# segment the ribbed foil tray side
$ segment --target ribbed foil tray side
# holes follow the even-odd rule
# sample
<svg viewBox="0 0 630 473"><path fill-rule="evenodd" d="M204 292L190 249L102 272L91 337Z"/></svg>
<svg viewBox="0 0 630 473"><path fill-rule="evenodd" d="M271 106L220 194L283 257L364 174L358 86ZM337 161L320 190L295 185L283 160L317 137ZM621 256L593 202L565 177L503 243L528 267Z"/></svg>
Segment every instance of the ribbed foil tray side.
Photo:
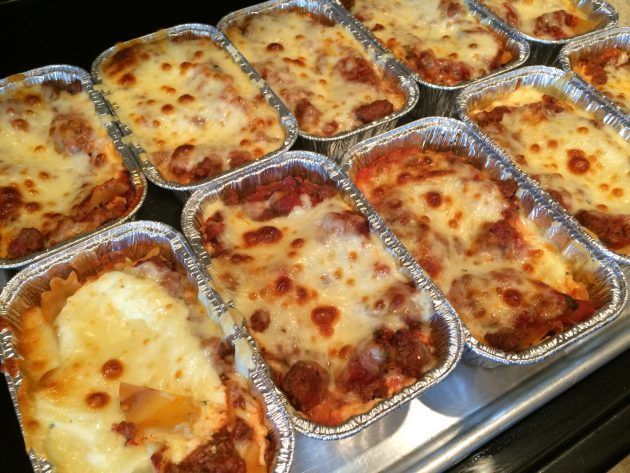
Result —
<svg viewBox="0 0 630 473"><path fill-rule="evenodd" d="M557 40L551 40L533 37L511 26L493 12L486 6L482 4L482 0L465 0L489 17L499 22L508 30L527 40L530 44L531 52L528 64L555 65L558 52L563 45L578 38L587 36L597 31L616 26L618 21L618 15L615 9L608 3L603 0L572 0L575 5L580 9L588 13L589 19L597 21L598 25L594 30L569 38Z"/></svg>
<svg viewBox="0 0 630 473"><path fill-rule="evenodd" d="M199 228L203 220L204 209L212 202L220 198L221 193L227 188L248 189L261 185L285 176L293 171L319 182L329 182L336 186L355 207L368 218L371 231L377 235L386 249L398 262L403 272L421 289L429 292L434 308L434 313L431 320L432 329L439 334L438 364L414 384L402 390L390 398L383 400L366 413L355 416L337 426L327 426L315 423L304 418L291 407L285 395L276 387L276 392L289 412L294 426L299 432L311 437L327 440L341 439L357 433L428 389L448 376L460 358L463 350L463 337L459 320L453 309L433 283L367 202L363 196L337 165L324 156L306 151L290 151L256 167L231 178L224 178L194 193L185 206L182 215L182 228L195 253L205 268L211 267L212 261L204 247ZM260 355L256 366L262 377L270 382L271 378L267 364ZM234 319L243 327L243 319L230 300L227 305ZM252 346L256 346L255 340L248 336Z"/></svg>
<svg viewBox="0 0 630 473"><path fill-rule="evenodd" d="M507 48L511 51L515 59L504 66L480 78L452 86L434 84L423 79L421 75L410 68L402 61L395 57L392 51L381 43L370 30L348 11L348 15L356 24L356 28L361 30L364 34L372 39L375 45L382 49L384 54L392 56L406 73L415 80L419 87L419 99L411 114L416 117L421 117L438 115L447 116L456 116L457 111L455 100L458 92L467 86L477 83L486 78L494 77L502 73L521 67L529 59L530 50L529 43L500 22L481 11L476 4L467 3L465 5L474 16L479 18L481 23L488 27L506 41ZM330 0L338 4L343 8L340 0Z"/></svg>
<svg viewBox="0 0 630 473"><path fill-rule="evenodd" d="M630 110L625 109L591 85L574 68L574 64L583 57L597 54L607 47L612 47L625 48L626 51L630 51L630 27L608 29L567 43L560 51L558 59L559 63L563 70L570 72L574 72L577 76L584 84L584 86L592 89L593 93L597 94L613 108L623 114L629 114Z"/></svg>
<svg viewBox="0 0 630 473"><path fill-rule="evenodd" d="M575 74L544 66L529 66L482 82L478 86L464 89L457 98L459 117L476 132L511 172L527 180L531 190L542 197L547 204L562 220L563 224L571 228L573 232L580 234L583 239L609 259L630 266L630 257L615 252L605 247L598 239L594 238L559 204L541 187L539 183L527 175L512 159L509 154L496 144L490 137L483 133L469 115L469 110L483 108L500 96L504 96L521 86L531 86L552 92L570 102L577 107L592 113L597 119L611 127L626 141L630 141L630 117L609 106L608 102L602 99L600 94L596 93L589 87L585 87L584 83L576 78Z"/></svg>
<svg viewBox="0 0 630 473"><path fill-rule="evenodd" d="M525 365L539 362L596 332L615 319L620 313L628 299L626 282L619 266L598 253L581 234L565 224L563 218L531 184L530 180L521 174L513 172L484 140L461 122L449 118L433 117L416 121L364 142L348 150L342 161L342 166L352 179L356 173L388 150L404 146L412 146L424 149L453 151L465 157L472 163L480 165L499 180L514 179L520 187L517 195L528 216L541 230L545 239L558 249L572 265L580 279L588 282L592 300L600 306L596 313L588 320L525 351L517 353L509 353L481 343L471 335L464 323L463 327L467 348L464 359L474 364L486 367L493 367L502 364Z"/></svg>
<svg viewBox="0 0 630 473"><path fill-rule="evenodd" d="M419 95L418 86L406 70L369 35L367 35L364 29L348 12L336 3L323 0L272 0L230 13L221 19L216 26L225 33L231 26L239 23L249 17L281 10L297 9L317 15L322 16L343 27L358 40L388 80L394 80L405 95L405 105L399 110L390 115L352 130L340 133L330 137L323 137L299 131L298 147L324 154L334 159L340 158L346 149L364 139L394 128L398 122L400 118L412 111L418 101Z"/></svg>
<svg viewBox="0 0 630 473"><path fill-rule="evenodd" d="M102 85L102 65L110 57L122 48L132 44L153 42L162 38L176 36L205 37L209 38L218 46L228 53L233 60L260 91L269 105L276 110L281 125L285 133L285 138L281 147L256 160L263 160L289 149L295 142L298 135L296 119L284 104L266 84L263 80L228 39L216 28L207 24L190 23L179 25L162 30L112 46L100 54L92 64L91 73L97 88L103 92L104 98L116 120L125 140L130 146L144 173L150 181L160 187L176 191L193 191L223 175L227 175L244 167L251 166L251 162L190 184L182 184L165 179L151 162L141 144L134 135L132 127L128 124L123 122L117 115L118 105L109 99L111 92Z"/></svg>
<svg viewBox="0 0 630 473"><path fill-rule="evenodd" d="M32 263L64 249L77 242L127 221L132 220L144 202L147 191L147 183L128 147L123 142L118 128L114 122L109 110L102 98L101 94L94 89L92 81L87 71L75 66L67 65L51 65L30 70L26 72L10 76L0 80L0 95L8 91L12 91L22 87L34 86L50 80L60 81L68 84L76 80L80 81L84 93L86 93L93 104L103 127L107 132L122 159L123 164L129 172L132 185L136 194L136 205L125 215L91 231L80 234L51 247L20 258L10 259L0 258L0 269L18 268Z"/></svg>
<svg viewBox="0 0 630 473"><path fill-rule="evenodd" d="M243 376L250 379L264 400L269 424L275 433L279 448L274 473L288 473L293 458L294 436L288 415L272 388L260 380L257 372L248 369L255 364L252 353L242 341L242 335L233 331L228 317L224 317L225 307L208 283L207 273L199 264L189 245L181 234L169 226L158 222L138 221L128 223L108 230L76 244L20 271L5 287L0 294L0 320L5 320L19 330L21 316L28 308L40 303L40 294L49 289L49 282L54 277L66 277L75 270L80 278L99 272L99 256L115 251L121 251L131 258L143 257L155 244L159 247L161 255L185 269L190 284L199 289L198 298L208 309L211 317L220 324L227 338L234 343L236 350L236 367ZM9 329L3 328L0 332L0 351L3 360L19 357L13 346L13 336ZM23 432L22 418L17 400L17 391L23 378L19 372L16 377L4 373L20 426ZM31 450L29 454L35 473L46 473L54 471L45 458L38 457Z"/></svg>

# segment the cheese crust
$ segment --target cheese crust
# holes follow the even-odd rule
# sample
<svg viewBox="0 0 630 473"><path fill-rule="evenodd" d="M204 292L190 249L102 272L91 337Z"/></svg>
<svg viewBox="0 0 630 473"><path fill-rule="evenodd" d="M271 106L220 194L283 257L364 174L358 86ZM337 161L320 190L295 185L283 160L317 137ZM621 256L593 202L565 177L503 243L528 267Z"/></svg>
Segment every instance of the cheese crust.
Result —
<svg viewBox="0 0 630 473"><path fill-rule="evenodd" d="M151 163L156 167L164 179L183 184L194 183L259 158L282 147L285 139L278 112L266 101L259 88L242 70L229 54L208 37L190 37L182 33L177 36L159 35L151 41L134 40L118 46L116 53L106 59L101 66L102 87L108 94L108 99L116 105L119 118L132 130L135 141L142 147Z"/></svg>
<svg viewBox="0 0 630 473"><path fill-rule="evenodd" d="M296 10L284 10L256 14L230 27L225 33L287 105L297 118L301 131L318 136L332 136L349 131L389 115L405 106L405 98L395 80L385 77L384 71L375 64L373 57L345 27L323 17Z"/></svg>
<svg viewBox="0 0 630 473"><path fill-rule="evenodd" d="M223 337L219 324L212 319L184 275L159 255L156 247L144 259L132 261L119 254L105 255L102 271L80 282L74 272L64 279L52 278L49 291L42 293L42 303L23 314L16 338L23 381L18 391L27 447L53 464L56 472L191 472L194 464L200 469L205 462L236 465L253 472L266 472L274 454L262 404L250 391L249 383L233 370L234 353Z"/></svg>
<svg viewBox="0 0 630 473"><path fill-rule="evenodd" d="M540 230L528 216L516 196L517 186L515 182L494 180L488 172L473 165L464 158L449 151L436 151L405 147L384 152L354 176L358 186L394 232L452 302L472 336L482 343L507 351L521 351L591 315L595 309L589 301L588 287L577 279L569 263L553 245L545 241Z"/></svg>
<svg viewBox="0 0 630 473"><path fill-rule="evenodd" d="M458 0L345 0L345 6L356 17L388 48L402 61L425 80L432 83L451 86L479 78L505 65L514 59L513 54L507 48L505 40L471 13L465 2Z"/></svg>
<svg viewBox="0 0 630 473"><path fill-rule="evenodd" d="M19 258L59 243L127 214L137 199L121 157L98 116L93 105L78 80L68 84L50 81L37 85L20 87L0 95L0 258Z"/></svg>

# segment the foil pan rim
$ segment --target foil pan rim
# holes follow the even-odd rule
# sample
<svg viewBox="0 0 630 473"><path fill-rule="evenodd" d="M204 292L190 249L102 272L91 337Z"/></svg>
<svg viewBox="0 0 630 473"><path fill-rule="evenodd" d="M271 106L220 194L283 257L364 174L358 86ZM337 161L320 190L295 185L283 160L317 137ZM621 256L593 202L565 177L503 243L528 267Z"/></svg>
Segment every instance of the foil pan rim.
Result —
<svg viewBox="0 0 630 473"><path fill-rule="evenodd" d="M29 82L36 84L46 81L46 77L56 73L74 75L81 82L82 90L88 97L94 108L102 127L120 155L123 165L130 175L130 180L136 192L140 194L137 203L125 215L87 232L83 232L48 248L30 254L20 258L0 258L0 269L15 269L31 264L59 251L63 251L74 244L126 222L134 219L136 214L145 201L147 193L147 183L144 175L140 170L131 150L126 146L109 110L103 102L102 97L94 88L91 78L87 71L77 66L65 64L54 64L36 68L20 73L12 75L0 80L0 95L2 95L4 87L19 88Z"/></svg>
<svg viewBox="0 0 630 473"><path fill-rule="evenodd" d="M372 148L381 145L390 145L408 136L420 134L436 128L452 133L457 137L464 135L480 146L486 161L491 160L498 163L510 178L514 179L521 188L531 195L537 207L543 207L555 221L568 231L572 240L577 242L585 248L591 258L599 263L610 286L611 299L607 307L600 309L589 319L522 352L510 353L483 344L473 337L463 321L461 322L468 351L472 351L477 357L495 364L512 365L526 365L541 362L568 346L581 341L593 332L616 320L628 301L627 282L619 265L609 261L592 246L591 242L565 223L562 217L555 208L549 206L545 197L532 188L529 179L505 165L503 159L473 130L460 121L445 117L427 117L410 123L362 142L349 149L342 159L342 168L348 175L358 158ZM448 143L452 146L455 140L451 139Z"/></svg>
<svg viewBox="0 0 630 473"><path fill-rule="evenodd" d="M317 424L294 413L284 394L274 385L276 393L285 406L297 431L307 436L323 440L335 440L352 436L383 417L390 412L408 402L445 378L452 372L462 356L464 343L462 327L458 317L450 304L389 229L339 167L323 155L308 151L289 151L266 163L262 163L249 173L243 172L238 176L218 181L195 192L186 203L182 212L181 224L183 231L193 250L204 268L211 266L211 258L205 250L195 220L205 201L226 186L238 179L244 179L253 174L258 174L267 169L293 163L316 166L324 170L340 189L360 210L365 209L372 231L376 233L386 249L407 269L409 278L421 289L427 290L434 306L434 317L443 322L447 333L445 343L447 352L441 365L428 371L415 383L403 389L391 397L380 401L367 412L350 418L338 426L328 426ZM269 377L267 366L265 362L259 366L265 377ZM255 347L256 342L248 335Z"/></svg>
<svg viewBox="0 0 630 473"><path fill-rule="evenodd" d="M219 321L226 308L208 282L208 275L197 259L184 236L172 227L164 223L151 221L133 221L113 228L108 231L105 239L98 235L78 242L62 252L54 254L23 269L14 276L0 292L0 319L6 319L10 312L12 304L31 279L45 275L53 267L66 263L79 254L85 252L94 251L110 242L122 241L135 235L143 234L151 238L163 238L168 240L168 247L174 255L181 257L181 264L188 277L193 279L199 293L204 295L208 303L208 310L214 312ZM294 431L288 414L274 392L259 379L259 374L251 370L248 375L253 385L260 393L263 398L267 420L279 437L278 441L279 445L274 473L288 473L293 460L295 439ZM16 377L12 376L8 373L4 373L23 437L24 431L21 412L17 399L17 392L21 384L22 375L19 371ZM2 361L19 356L14 347L12 332L7 328L1 328L0 333L0 353ZM53 473L55 468L44 458L37 456L31 448L28 453L35 473ZM243 336L238 333L227 332L224 326L220 324L226 339L237 340Z"/></svg>
<svg viewBox="0 0 630 473"><path fill-rule="evenodd" d="M136 139L132 128L121 120L118 115L116 105L112 103L102 94L117 124L126 140L131 141L130 148L147 178L157 186L174 191L194 191L215 180L220 177L245 168L256 162L269 159L276 155L288 150L294 145L298 137L297 120L281 100L251 66L245 58L224 34L217 28L211 25L200 23L183 23L115 44L99 54L91 65L91 75L94 80L94 84L106 92L105 88L102 84L101 73L102 63L121 48L130 44L151 42L163 36L173 36L184 33L198 34L209 38L226 53L247 77L248 81L254 85L263 95L268 105L276 111L279 122L286 134L284 141L280 147L255 160L206 178L194 183L184 184L165 179L148 157L141 157L147 154Z"/></svg>
<svg viewBox="0 0 630 473"><path fill-rule="evenodd" d="M318 4L330 9L337 18L337 23L344 27L365 49L374 51L375 59L371 62L376 64L383 69L391 67L398 80L399 89L405 94L405 105L400 110L378 120L344 132L328 137L319 136L301 131L298 126L298 135L305 140L321 143L333 143L360 135L387 124L395 122L413 110L419 99L419 91L418 86L409 73L391 54L386 51L370 36L366 34L354 18L334 1L322 0L269 0L264 2L234 11L221 18L217 24L217 28L223 32L242 17L251 16L281 8L281 5L301 2Z"/></svg>
<svg viewBox="0 0 630 473"><path fill-rule="evenodd" d="M552 198L541 186L513 161L511 157L473 122L467 114L468 104L475 97L508 83L526 78L549 77L555 80L566 79L567 83L574 86L581 95L589 95L590 103L599 107L603 116L600 120L606 122L616 120L621 124L617 126L630 131L630 118L619 113L616 109L609 107L608 103L600 98L600 94L592 93L590 89L583 86L581 81L577 81L574 73L547 66L528 66L482 82L476 88L466 88L457 96L457 108L460 119L481 138L484 142L501 160L504 165L513 173L521 176L528 181L528 185L535 189L537 194L541 194L561 217L564 224L570 227L574 233L578 233L593 247L600 253L614 261L623 265L630 265L630 257L615 252L605 247L599 240L589 235L582 227L579 222Z"/></svg>
<svg viewBox="0 0 630 473"><path fill-rule="evenodd" d="M563 70L569 73L573 73L583 84L583 86L589 88L595 94L596 94L612 108L616 109L621 114L629 115L630 111L627 111L588 82L577 72L573 70L572 63L572 57L597 49L601 46L608 45L605 43L626 43L630 48L630 26L606 29L568 43L561 49L558 56L558 60Z"/></svg>
<svg viewBox="0 0 630 473"><path fill-rule="evenodd" d="M606 22L592 30L586 32L572 37L556 40L552 40L535 37L523 32L516 28L509 25L505 21L486 6L479 0L465 0L474 5L483 13L501 23L506 29L511 31L528 41L537 45L550 46L563 45L575 40L580 39L604 30L617 26L619 17L615 8L604 0L589 0L601 14L608 19Z"/></svg>

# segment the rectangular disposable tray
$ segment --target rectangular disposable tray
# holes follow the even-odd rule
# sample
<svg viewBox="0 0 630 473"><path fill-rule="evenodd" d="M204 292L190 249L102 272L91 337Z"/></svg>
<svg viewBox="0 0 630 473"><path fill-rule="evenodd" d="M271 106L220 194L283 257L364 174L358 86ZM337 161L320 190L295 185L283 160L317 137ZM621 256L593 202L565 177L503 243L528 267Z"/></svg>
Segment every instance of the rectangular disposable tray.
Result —
<svg viewBox="0 0 630 473"><path fill-rule="evenodd" d="M179 25L162 30L112 46L100 54L93 62L91 72L97 88L103 91L104 98L111 110L123 135L123 139L129 144L134 154L140 163L144 173L150 181L161 187L175 191L188 191L183 194L179 193L180 197L189 195L193 191L220 176L234 172L238 167L190 184L182 184L165 179L148 158L144 149L133 133L133 128L130 124L122 122L117 115L118 105L109 99L109 92L102 84L102 64L119 50L132 44L153 42L162 38L178 36L210 38L214 43L228 53L231 58L258 88L265 99L277 112L280 123L285 132L285 138L281 147L258 159L263 160L278 153L288 150L295 142L297 138L297 124L295 118L286 107L224 35L213 26L202 24L191 23ZM247 163L239 167L247 166L252 163Z"/></svg>
<svg viewBox="0 0 630 473"><path fill-rule="evenodd" d="M292 418L293 423L298 431L312 437L331 440L353 435L441 381L451 372L461 355L463 348L463 341L460 324L454 311L435 286L424 274L417 264L369 205L356 188L335 164L322 155L304 151L291 151L260 164L240 174L219 180L194 194L185 205L182 216L182 228L193 249L204 267L210 267L213 262L205 249L199 229L203 221L203 212L208 204L217 200L225 189L248 189L280 179L291 173L296 173L319 182L329 182L337 188L357 210L367 217L372 232L376 235L404 272L419 290L427 291L432 300L434 313L431 318L431 325L438 341L436 366L423 375L417 382L375 405L369 412L355 416L337 426L320 425L306 419L294 411L281 391L277 390ZM269 376L265 363L260 368ZM235 310L234 320L242 319ZM225 301L231 306L232 301Z"/></svg>
<svg viewBox="0 0 630 473"><path fill-rule="evenodd" d="M207 274L200 266L183 236L166 224L138 220L108 230L76 244L26 268L13 277L0 294L0 319L3 323L0 330L0 352L3 361L19 356L13 345L13 335L7 327L7 322L18 329L22 314L39 300L40 294L49 289L50 280L54 277L65 277L72 271L78 272L79 277L93 274L99 267L99 258L111 252L122 252L130 258L142 257L157 244L161 255L181 266L185 271L190 283L199 290L198 298L207 307L211 317L215 318L221 324L227 339L231 340L236 350L236 367L243 376L250 379L264 400L268 420L278 440L278 450L274 473L288 473L293 458L294 436L287 414L269 382L254 369L254 354L249 343L234 327L229 317L225 317L225 309L208 284ZM5 376L21 428L22 420L17 398L17 393L23 376L18 372L16 376L6 372ZM47 473L51 471L51 464L30 450L29 455L35 473Z"/></svg>
<svg viewBox="0 0 630 473"><path fill-rule="evenodd" d="M509 353L481 343L472 336L464 324L463 328L468 350L465 359L484 366L494 366L498 364L528 364L541 362L572 344L600 330L618 316L627 299L627 287L619 266L598 253L582 236L564 223L562 217L531 184L529 180L509 170L500 158L483 140L461 122L449 118L433 117L419 120L365 141L350 149L342 160L342 166L352 179L362 169L389 150L409 146L440 151L453 151L486 170L495 178L500 180L511 179L518 183L519 189L516 195L527 215L539 228L546 241L553 245L571 265L578 279L587 282L591 299L600 307L591 318L522 352Z"/></svg>
<svg viewBox="0 0 630 473"><path fill-rule="evenodd" d="M239 23L249 17L272 12L292 9L296 9L327 18L335 24L339 24L357 39L374 60L375 64L384 72L386 77L395 80L405 95L405 105L392 115L382 118L349 131L344 132L328 137L319 136L299 131L298 147L308 150L316 151L337 160L344 153L346 149L364 139L394 128L400 119L414 108L418 100L418 88L415 82L393 57L385 52L370 36L366 35L364 30L351 16L347 11L335 3L322 0L272 0L232 12L221 19L218 24L218 28L225 33L232 26Z"/></svg>
<svg viewBox="0 0 630 473"><path fill-rule="evenodd" d="M626 141L630 141L630 118L609 105L602 97L591 88L585 87L583 81L577 79L574 74L565 72L558 69L542 66L530 66L484 81L475 87L464 89L457 99L459 115L463 121L477 132L512 172L529 181L530 188L550 202L557 210L565 225L577 232L592 246L611 259L625 265L630 265L630 257L620 254L608 249L597 239L588 234L575 218L549 196L536 181L528 176L512 159L508 153L494 143L470 118L468 114L471 109L482 107L496 97L506 95L519 87L528 86L549 91L576 106L591 113L600 121L613 128Z"/></svg>
<svg viewBox="0 0 630 473"><path fill-rule="evenodd" d="M527 34L511 26L493 12L479 0L467 0L469 3L474 4L481 11L497 21L502 23L508 30L513 32L528 41L530 45L530 56L528 64L555 65L557 60L557 55L560 49L564 44L587 35L592 34L592 32L616 26L618 19L618 15L615 9L609 4L602 0L572 0L575 5L580 9L588 13L589 18L598 22L596 28L589 32L569 38L557 40L541 39Z"/></svg>
<svg viewBox="0 0 630 473"><path fill-rule="evenodd" d="M51 247L20 258L10 259L0 259L0 269L18 268L27 265L66 248L74 243L126 221L133 219L136 213L142 205L146 196L147 188L146 181L128 147L123 143L117 126L113 123L113 119L99 92L95 91L91 78L86 71L78 67L67 65L50 65L11 76L0 80L0 94L20 88L37 85L47 81L58 81L69 84L74 81L80 81L83 91L94 105L103 127L108 133L115 147L121 156L123 164L129 172L131 184L138 196L135 206L125 215L106 224L94 230L80 234Z"/></svg>

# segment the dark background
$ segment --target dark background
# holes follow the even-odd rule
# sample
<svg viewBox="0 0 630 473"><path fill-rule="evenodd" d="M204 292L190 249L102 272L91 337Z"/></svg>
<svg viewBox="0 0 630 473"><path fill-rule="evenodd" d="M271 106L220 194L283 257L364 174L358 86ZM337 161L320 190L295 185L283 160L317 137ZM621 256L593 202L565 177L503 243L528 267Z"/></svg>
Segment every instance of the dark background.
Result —
<svg viewBox="0 0 630 473"><path fill-rule="evenodd" d="M523 471L570 472L607 471L630 452L630 352L627 351L509 430L493 440L453 468L452 472L519 472ZM209 0L204 1L178 0L167 5L157 3L111 0L107 2L20 0L5 2L0 1L0 77L51 64L65 63L79 66L89 70L93 59L101 52L116 43L149 33L158 29L190 22L216 24L225 14L256 2L238 1L225 2ZM0 381L0 473L9 472L21 473L31 471L5 382ZM161 220L178 228L180 204L171 193L150 185L146 203L137 218Z"/></svg>

